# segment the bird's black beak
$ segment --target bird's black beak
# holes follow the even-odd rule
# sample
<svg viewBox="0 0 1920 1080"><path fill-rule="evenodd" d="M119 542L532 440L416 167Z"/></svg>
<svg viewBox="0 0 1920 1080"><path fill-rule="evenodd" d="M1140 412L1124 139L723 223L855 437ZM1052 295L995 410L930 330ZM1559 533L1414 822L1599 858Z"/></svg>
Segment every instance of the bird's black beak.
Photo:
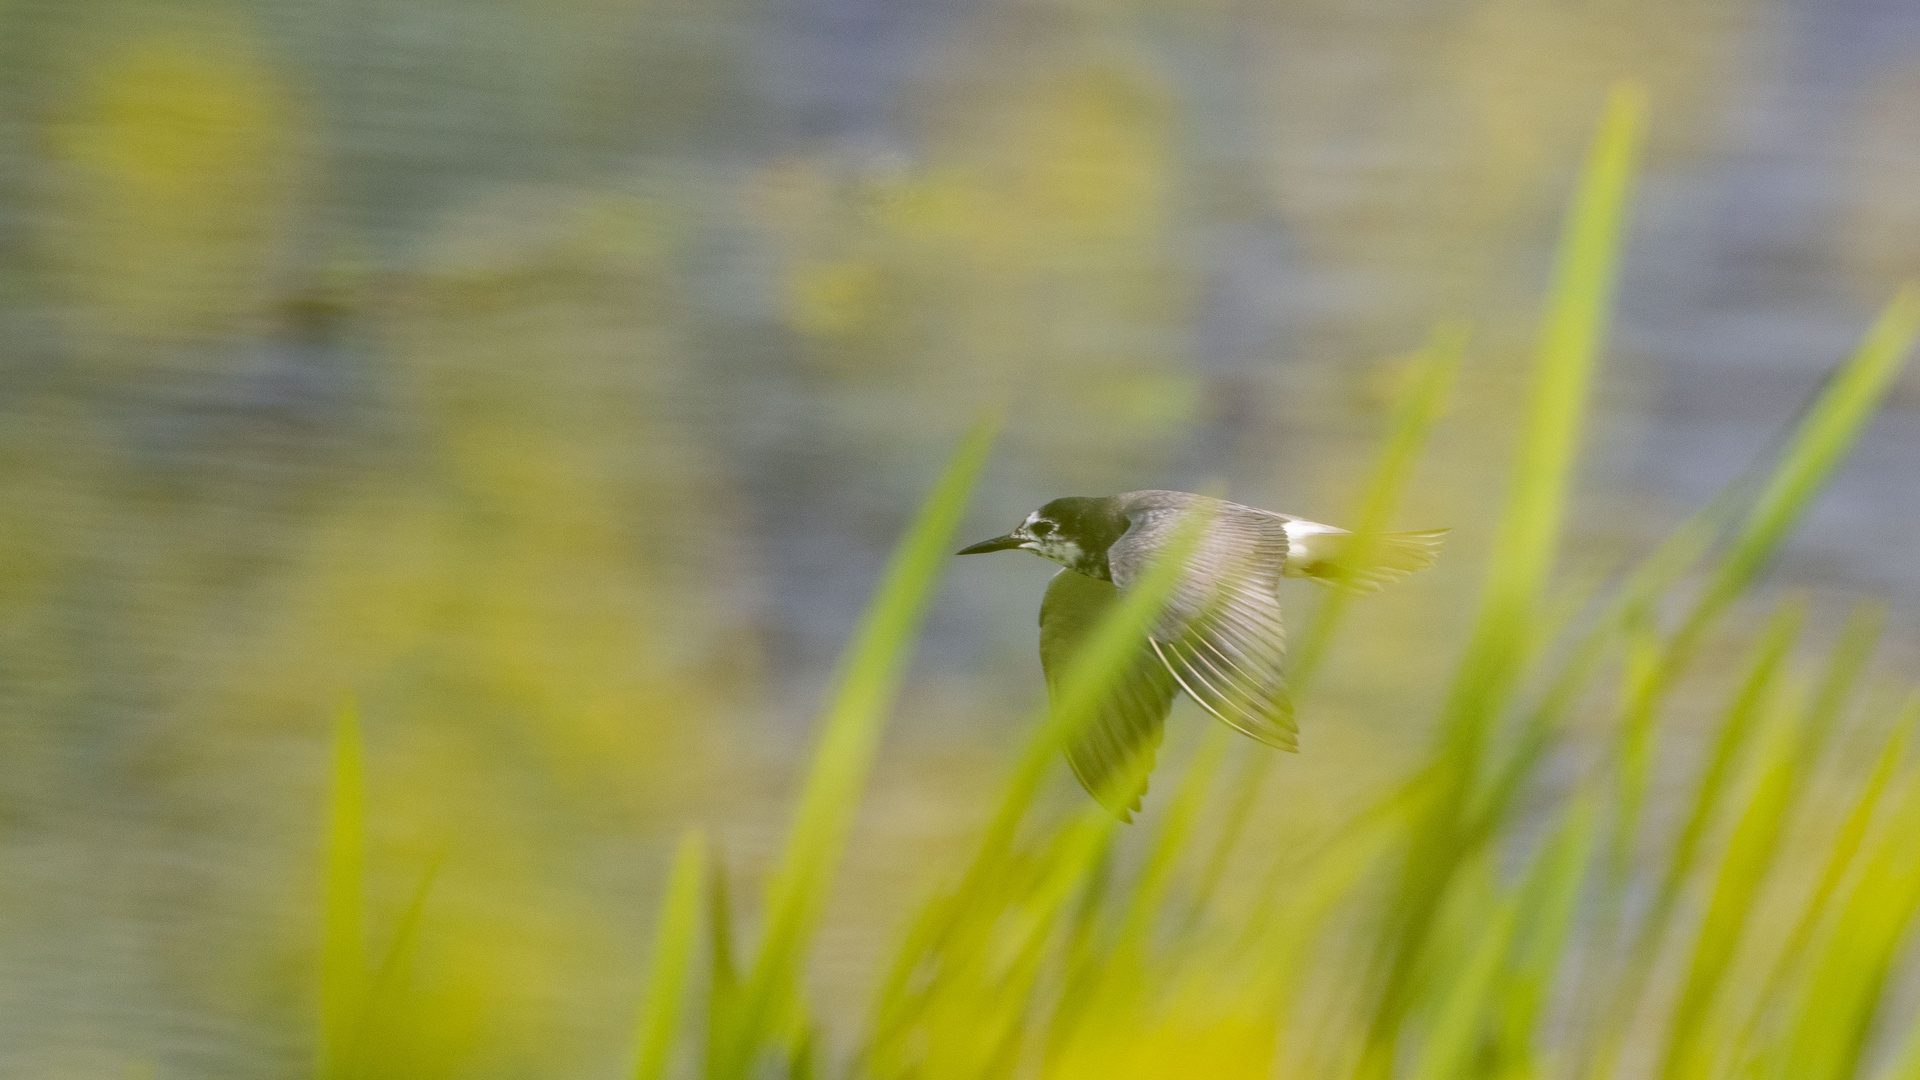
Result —
<svg viewBox="0 0 1920 1080"><path fill-rule="evenodd" d="M973 544L960 550L956 554L961 555L991 552L1018 548L1025 542L1022 538L1009 534Z"/></svg>

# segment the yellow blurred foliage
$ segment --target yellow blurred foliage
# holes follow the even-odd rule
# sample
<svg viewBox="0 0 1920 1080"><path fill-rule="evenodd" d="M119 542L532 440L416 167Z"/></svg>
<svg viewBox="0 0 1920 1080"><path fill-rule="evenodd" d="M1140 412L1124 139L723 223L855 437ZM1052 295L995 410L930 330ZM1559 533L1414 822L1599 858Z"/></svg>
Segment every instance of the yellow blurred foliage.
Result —
<svg viewBox="0 0 1920 1080"><path fill-rule="evenodd" d="M293 103L283 69L266 61L245 24L211 20L115 36L106 32L72 60L75 86L47 137L51 153L64 174L57 185L58 216L45 241L79 315L71 328L95 364L125 363L130 354L105 348L106 339L163 340L214 336L239 331L285 285L272 274L287 254L292 204L301 168L303 118Z"/></svg>
<svg viewBox="0 0 1920 1080"><path fill-rule="evenodd" d="M880 268L872 263L855 261L819 261L796 266L790 274L789 322L797 332L813 337L829 338L846 336L862 328L873 316L882 284Z"/></svg>
<svg viewBox="0 0 1920 1080"><path fill-rule="evenodd" d="M1197 417L1204 408L1198 384L1186 371L1185 309L1191 286L1167 247L1174 151L1168 94L1127 50L1101 46L1061 60L1030 43L1003 61L1002 79L976 84L966 74L973 57L956 57L929 76L928 85L956 84L919 111L929 152L912 162L787 158L755 178L749 202L785 249L786 324L809 340L808 357L823 373L967 408L970 401L1047 402L1050 413L1028 432L1042 443L1031 451L1086 474L1076 484L1105 485ZM896 418L884 414L861 419L880 425L873 438L913 437L886 433Z"/></svg>

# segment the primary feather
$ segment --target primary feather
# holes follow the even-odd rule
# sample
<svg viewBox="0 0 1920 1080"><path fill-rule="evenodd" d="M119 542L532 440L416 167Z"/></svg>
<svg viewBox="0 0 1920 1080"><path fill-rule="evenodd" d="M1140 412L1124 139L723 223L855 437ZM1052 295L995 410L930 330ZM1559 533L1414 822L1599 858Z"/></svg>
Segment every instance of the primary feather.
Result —
<svg viewBox="0 0 1920 1080"><path fill-rule="evenodd" d="M1138 810L1177 685L1150 645L1144 644L1115 678L1114 685L1096 714L1065 749L1069 765L1084 788L1122 821L1131 821L1131 811ZM1118 588L1109 581L1062 569L1050 580L1040 612L1040 657L1051 698L1058 703L1066 670L1092 630L1120 595Z"/></svg>
<svg viewBox="0 0 1920 1080"><path fill-rule="evenodd" d="M1142 491L1115 497L1131 526L1107 551L1114 584L1123 590L1140 577L1169 544L1187 513L1205 514L1205 532L1193 543L1166 609L1150 635L1151 644L1181 688L1205 710L1236 729L1279 749L1297 750L1297 731L1283 673L1285 639L1277 586L1288 557L1289 543L1284 520L1253 508L1181 492Z"/></svg>

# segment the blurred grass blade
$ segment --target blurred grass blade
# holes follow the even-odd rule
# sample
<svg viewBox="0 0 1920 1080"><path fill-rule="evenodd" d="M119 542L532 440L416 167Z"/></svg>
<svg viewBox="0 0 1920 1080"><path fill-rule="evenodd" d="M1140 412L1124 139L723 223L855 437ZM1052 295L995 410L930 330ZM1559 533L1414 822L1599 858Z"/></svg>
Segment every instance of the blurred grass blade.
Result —
<svg viewBox="0 0 1920 1080"><path fill-rule="evenodd" d="M1124 903L1118 928L1097 956L1083 956L1075 971L1093 986L1089 995L1096 1008L1103 990L1122 998L1137 989L1136 971L1149 944L1181 856L1191 836L1206 799L1204 787L1183 785L1169 805L1162 828L1156 832L1143 864L1120 900ZM1223 748L1220 742L1206 743L1188 769L1210 773Z"/></svg>
<svg viewBox="0 0 1920 1080"><path fill-rule="evenodd" d="M747 1076L770 1035L782 1029L795 991L799 967L866 780L885 719L902 678L921 621L971 493L993 443L998 421L983 420L965 437L898 548L842 664L780 868L769 887L765 931L724 1042L714 1049L714 1076L726 1080Z"/></svg>
<svg viewBox="0 0 1920 1080"><path fill-rule="evenodd" d="M1743 751L1760 720L1767 715L1788 656L1805 618L1805 601L1797 597L1781 604L1763 632L1744 680L1723 721L1711 755L1699 779L1686 821L1675 843L1645 932L1650 943L1659 939L1686 878L1691 871L1701 843L1732 776L1737 756Z"/></svg>
<svg viewBox="0 0 1920 1080"><path fill-rule="evenodd" d="M1795 768L1802 748L1796 728L1784 723L1773 726L1753 789L1735 826L1715 878L1705 917L1695 933L1689 970L1677 1004L1673 1006L1663 1076L1671 1080L1706 1073L1713 1059L1699 1044L1700 1031L1745 929L1762 883L1770 870L1795 792Z"/></svg>
<svg viewBox="0 0 1920 1080"><path fill-rule="evenodd" d="M1693 1060L1698 1029L1741 935L1761 879L1772 865L1784 828L1829 731L1856 684L1881 628L1884 616L1877 604L1858 604L1842 632L1802 723L1776 734L1746 810L1732 834L1704 923L1696 934L1692 968L1672 1020L1665 1075L1673 1078L1698 1072L1706 1066ZM1861 831L1899 756L1904 737L1897 722L1888 749L1864 786L1863 803L1854 811ZM1770 977L1763 983L1755 1016L1762 1014L1778 982L1799 951L1796 943L1811 932L1813 922L1803 921L1802 928L1789 938ZM1858 845L1858 837L1845 828L1836 852ZM1817 888L1808 910L1816 917L1825 900ZM1733 1051L1748 1039L1734 1039ZM1838 870L1828 874L1837 885Z"/></svg>
<svg viewBox="0 0 1920 1080"><path fill-rule="evenodd" d="M1609 309L1614 293L1628 198L1640 151L1645 108L1644 91L1634 82L1616 85L1586 162L1561 241L1505 508L1497 531L1482 607L1450 706L1450 735L1473 742L1487 716L1509 689L1557 556L1576 459L1583 440L1588 397L1604 342Z"/></svg>
<svg viewBox="0 0 1920 1080"><path fill-rule="evenodd" d="M1398 400L1382 450L1360 500L1352 528L1354 535L1346 559L1348 566L1368 566L1381 537L1388 531L1423 454L1427 438L1451 390L1469 335L1465 325L1449 322L1436 326L1406 371L1406 388ZM1313 678L1355 594L1351 589L1328 589L1315 618L1295 654L1288 680L1297 698Z"/></svg>
<svg viewBox="0 0 1920 1080"><path fill-rule="evenodd" d="M1600 672L1609 653L1637 626L1650 622L1654 603L1672 591L1712 548L1715 542L1737 519L1743 482L1737 481L1721 491L1709 505L1688 518L1630 573L1624 583L1615 591L1593 623L1568 652L1540 699L1527 713L1510 754L1476 802L1466 837L1472 843L1496 830L1540 760Z"/></svg>
<svg viewBox="0 0 1920 1080"><path fill-rule="evenodd" d="M1754 649L1741 684L1726 709L1713 750L1705 765L1649 909L1617 963L1610 1005L1591 1016L1586 1054L1592 1076L1608 1075L1626 1039L1631 1022L1644 1003L1645 990L1682 887L1693 866L1701 840L1718 807L1733 766L1756 722L1772 708L1778 677L1803 620L1803 605L1791 601L1780 604ZM1659 645L1650 628L1642 628L1629 642L1629 661L1632 705L1623 722L1619 755L1622 786L1611 868L1602 916L1602 942L1613 939L1624 894L1627 888L1654 754L1654 720L1658 716L1670 654Z"/></svg>
<svg viewBox="0 0 1920 1080"><path fill-rule="evenodd" d="M1118 823L1100 807L1090 807L1038 845L1002 854L992 875L972 877L961 891L936 903L941 916L937 934L915 932L896 967L907 975L890 983L875 1007L873 1032L855 1074L971 1077L1002 1074L1028 1043L1022 1027L1046 1005L1035 997L1050 954L1064 971L1050 1026L1056 1034L1072 1031L1072 1017L1093 986L1080 959L1093 955L1090 919L1106 895L1106 854Z"/></svg>
<svg viewBox="0 0 1920 1080"><path fill-rule="evenodd" d="M1851 358L1835 372L1801 421L1705 590L1665 648L1659 677L1651 692L1660 699L1689 664L1708 631L1737 596L1750 585L1866 427L1904 362L1920 329L1920 289L1909 284L1894 297ZM1679 886L1674 874L1685 872L1700 816L1712 807L1696 805L1690 829L1683 833L1674 866L1662 886L1646 928L1629 957L1627 972L1616 997L1615 1010L1633 1008L1638 1002L1642 982L1650 972L1659 934L1663 932ZM1591 1075L1606 1075L1625 1038L1625 1018L1616 1015L1608 1040L1590 1063Z"/></svg>
<svg viewBox="0 0 1920 1080"><path fill-rule="evenodd" d="M966 871L937 921L921 925L908 944L919 952L899 957L876 1008L876 1037L890 1046L927 1017L937 995L905 995L906 978L918 967L941 957L962 957L991 935L1009 898L1034 886L1021 882L1026 873L1014 837L1048 774L1059 766L1062 750L1094 717L1119 676L1136 658L1140 644L1181 578L1188 553L1199 540L1210 521L1208 513L1185 514L1149 570L1108 606L1068 664L1057 695L1040 713L1034 730L1009 774L995 812ZM1084 833L1087 841L1066 845L1051 869L1069 882L1091 872L1118 822L1101 810L1092 810L1065 834Z"/></svg>
<svg viewBox="0 0 1920 1080"><path fill-rule="evenodd" d="M1698 605L1676 637L1675 652L1685 659L1716 616L1758 575L1863 432L1905 364L1920 329L1920 283L1909 283L1896 293L1849 360L1839 368L1796 431Z"/></svg>
<svg viewBox="0 0 1920 1080"><path fill-rule="evenodd" d="M1656 696L1660 659L1659 644L1654 629L1646 622L1636 622L1627 631L1617 754L1618 787L1610 863L1613 884L1618 888L1629 872L1651 772L1657 704Z"/></svg>
<svg viewBox="0 0 1920 1080"><path fill-rule="evenodd" d="M662 1080L666 1075L680 1028L689 975L700 933L700 908L707 871L705 842L698 830L691 830L681 841L673 861L654 938L651 966L638 1026L638 1056L634 1075L637 1080Z"/></svg>
<svg viewBox="0 0 1920 1080"><path fill-rule="evenodd" d="M1632 621L1650 619L1654 604L1669 595L1722 537L1751 516L1751 503L1782 469L1782 461L1772 461L1765 472L1753 467L1723 487L1707 505L1691 515L1635 568L1574 647L1538 704L1529 714L1515 748L1475 813L1481 834L1491 830L1600 667L1609 650ZM1877 635L1871 610L1862 610L1847 633L1858 652L1844 651L1856 677ZM1803 421L1821 412L1830 391L1841 382L1842 364L1831 371L1792 427L1782 433L1782 446L1792 446L1803 435ZM1669 647L1657 692L1678 675L1690 657L1686 639ZM1688 621L1694 634L1703 634L1715 616L1703 603ZM1825 697L1851 686L1844 672L1836 670ZM1827 706L1816 705L1814 716L1833 716L1844 703L1844 696ZM1812 745L1817 747L1823 739L1824 727L1817 722Z"/></svg>
<svg viewBox="0 0 1920 1080"><path fill-rule="evenodd" d="M1734 599L1749 586L1870 422L1893 379L1898 375L1920 329L1920 286L1910 285L1898 292L1852 356L1830 373L1802 417L1732 537L1709 582L1667 644L1656 698L1688 668L1698 647ZM1711 521L1704 511L1681 528L1695 543L1710 536ZM1743 477L1715 498L1715 506L1731 506L1746 483ZM1633 606L1645 607L1660 595L1661 589L1653 588L1631 599ZM1669 573L1650 573L1642 584L1654 586L1671 577ZM1675 548L1673 567L1681 566L1689 544ZM1644 571L1655 571L1651 561Z"/></svg>
<svg viewBox="0 0 1920 1080"><path fill-rule="evenodd" d="M1826 915L1829 902L1838 891L1865 840L1879 804L1906 755L1914 726L1920 722L1920 695L1913 696L1904 706L1870 774L1860 788L1847 814L1826 847L1826 856L1819 876L1781 950L1771 966L1741 1040L1743 1044L1754 1045L1771 1006L1786 985L1789 976L1809 948Z"/></svg>
<svg viewBox="0 0 1920 1080"><path fill-rule="evenodd" d="M1801 1001L1801 1011L1785 1054L1784 1073L1798 1080L1832 1080L1854 1076L1900 945L1920 904L1920 862L1912 854L1920 842L1920 786L1910 774L1898 814L1869 858L1838 916L1826 948L1809 976Z"/></svg>
<svg viewBox="0 0 1920 1080"><path fill-rule="evenodd" d="M1583 887L1593 860L1597 831L1597 796L1590 790L1577 794L1565 812L1538 865L1537 880L1523 906L1523 917L1497 1006L1502 1075L1522 1076L1542 1074L1538 1058L1557 1049L1542 1044L1541 1024L1560 968L1570 959L1568 948Z"/></svg>
<svg viewBox="0 0 1920 1080"><path fill-rule="evenodd" d="M713 1070L719 1046L730 1036L737 1009L740 988L731 893L725 861L717 851L710 851L707 856L709 871L705 885L710 972L708 992L708 1071Z"/></svg>
<svg viewBox="0 0 1920 1080"><path fill-rule="evenodd" d="M365 856L365 800L362 749L357 705L350 699L343 702L335 718L330 803L325 849L325 908L321 968L321 1031L319 1075L327 1080L349 1077L358 1071L358 1046L370 989L366 949L364 860Z"/></svg>
<svg viewBox="0 0 1920 1080"><path fill-rule="evenodd" d="M448 852L444 849L432 859L416 885L400 917L392 940L372 978L355 1041L358 1052L364 1060L375 1061L387 1049L381 1040L394 1038L395 1028L386 1022L397 1010L403 996L402 979L413 957L426 904Z"/></svg>
<svg viewBox="0 0 1920 1080"><path fill-rule="evenodd" d="M1435 981L1434 999L1438 1011L1411 1077L1415 1080L1447 1080L1467 1073L1470 1061L1480 1050L1489 1007L1500 999L1496 989L1502 984L1531 889L1515 887L1490 911L1483 911L1477 927L1478 935L1462 968L1453 978Z"/></svg>
<svg viewBox="0 0 1920 1080"><path fill-rule="evenodd" d="M1350 558L1352 565L1367 565L1380 536L1388 530L1423 454L1429 434L1451 390L1469 335L1465 325L1451 322L1436 326L1407 369L1406 385L1397 405L1381 452L1359 502L1353 529L1355 537ZM1216 835L1200 874L1189 919L1197 918L1218 888L1276 759L1270 754L1258 753L1246 756L1226 800ZM1297 702L1304 697L1355 595L1349 589L1328 589L1288 671L1290 689ZM1194 770L1186 781L1196 787L1212 787L1213 773ZM1225 730L1209 730L1208 739L1224 746L1233 736Z"/></svg>
<svg viewBox="0 0 1920 1080"><path fill-rule="evenodd" d="M413 891L396 927L394 937L376 972L371 995L376 1012L381 1004L391 1001L398 992L399 979L413 953L427 901L446 858L444 849L430 863Z"/></svg>
<svg viewBox="0 0 1920 1080"><path fill-rule="evenodd" d="M1834 727L1851 700L1885 627L1887 609L1876 600L1856 604L1833 650L1810 711L1804 737L1803 759L1814 759L1818 757Z"/></svg>
<svg viewBox="0 0 1920 1080"><path fill-rule="evenodd" d="M1388 955L1380 1000L1360 1071L1362 1076L1387 1076L1429 924L1461 855L1458 838L1465 809L1473 795L1488 730L1506 704L1525 661L1536 647L1541 601L1555 563L1595 369L1604 344L1608 312L1614 292L1629 195L1641 147L1645 108L1644 93L1637 83L1616 84L1588 154L1561 239L1506 503L1494 543L1482 604L1443 715L1440 790L1420 836L1414 841L1385 949Z"/></svg>

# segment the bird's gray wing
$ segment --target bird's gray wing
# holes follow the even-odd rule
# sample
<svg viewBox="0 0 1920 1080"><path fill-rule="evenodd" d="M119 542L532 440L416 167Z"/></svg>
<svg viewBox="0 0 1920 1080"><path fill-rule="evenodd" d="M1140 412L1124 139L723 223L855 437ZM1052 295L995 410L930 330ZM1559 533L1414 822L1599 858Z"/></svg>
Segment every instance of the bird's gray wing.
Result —
<svg viewBox="0 0 1920 1080"><path fill-rule="evenodd" d="M1173 538L1182 514L1195 505L1211 515L1204 535L1186 558L1186 566L1165 611L1151 634L1151 644L1175 680L1200 706L1225 723L1266 744L1289 751L1297 750L1297 729L1283 671L1285 640L1277 589L1288 550L1284 521L1265 512L1189 495L1191 502L1181 506L1144 507L1129 514L1133 527L1110 547L1108 557L1113 580L1122 590L1145 573L1155 554Z"/></svg>
<svg viewBox="0 0 1920 1080"><path fill-rule="evenodd" d="M1131 821L1131 811L1139 809L1177 684L1150 646L1142 648L1116 677L1098 712L1071 739L1065 753L1075 775L1090 794L1122 821ZM1040 654L1051 698L1057 707L1066 670L1103 614L1120 595L1113 583L1062 569L1049 583L1040 613Z"/></svg>

